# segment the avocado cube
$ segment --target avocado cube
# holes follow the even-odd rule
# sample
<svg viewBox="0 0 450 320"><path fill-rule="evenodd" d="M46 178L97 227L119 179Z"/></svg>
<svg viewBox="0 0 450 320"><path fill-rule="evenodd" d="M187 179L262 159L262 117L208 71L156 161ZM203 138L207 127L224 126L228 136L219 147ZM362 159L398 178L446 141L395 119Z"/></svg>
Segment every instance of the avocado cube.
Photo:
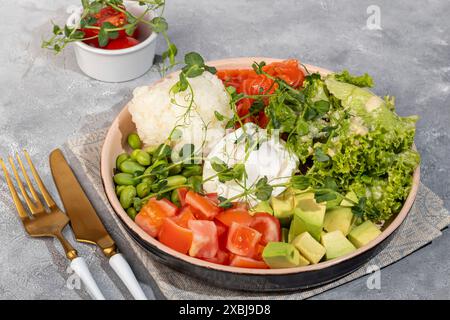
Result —
<svg viewBox="0 0 450 320"><path fill-rule="evenodd" d="M317 241L306 231L295 238L292 243L300 252L307 260L314 264L318 263L322 258L326 252L325 248Z"/></svg>
<svg viewBox="0 0 450 320"><path fill-rule="evenodd" d="M280 224L283 226L288 226L292 218L293 214L293 197L286 197L286 195L283 195L279 197L272 197L270 200L271 208L272 206L274 216L278 218L280 220Z"/></svg>
<svg viewBox="0 0 450 320"><path fill-rule="evenodd" d="M349 233L352 226L353 218L353 214L351 208L345 207L336 207L329 210L325 213L324 221L324 225L323 223L324 228L327 232L331 232L336 230L340 230L345 236Z"/></svg>
<svg viewBox="0 0 450 320"><path fill-rule="evenodd" d="M358 202L358 198L354 191L349 191L345 196L345 198L347 198L355 202ZM342 206L347 207L351 207L355 205L349 201L345 199L343 199L340 204Z"/></svg>
<svg viewBox="0 0 450 320"><path fill-rule="evenodd" d="M304 190L292 189L291 193L294 198L294 207L297 207L298 203L305 199L314 199L315 195L314 196L314 192L304 192L307 190Z"/></svg>
<svg viewBox="0 0 450 320"><path fill-rule="evenodd" d="M296 248L291 244L283 242L269 242L263 250L262 257L266 264L271 268L286 268L295 267L300 264L300 255Z"/></svg>
<svg viewBox="0 0 450 320"><path fill-rule="evenodd" d="M335 231L324 234L321 240L322 245L326 248L326 260L330 260L350 253L356 250L355 246L348 240L340 230Z"/></svg>
<svg viewBox="0 0 450 320"><path fill-rule="evenodd" d="M325 213L327 207L322 203L316 203L314 199L304 199L299 202L297 206L294 210L294 216L290 226L289 241L291 241L298 235L306 231L310 233L317 241L320 241L321 232L322 232Z"/></svg>
<svg viewBox="0 0 450 320"><path fill-rule="evenodd" d="M251 212L264 212L268 213L272 215L274 214L273 210L268 201L262 201L257 204L257 205L250 209Z"/></svg>
<svg viewBox="0 0 450 320"><path fill-rule="evenodd" d="M374 223L368 220L351 230L348 236L349 240L358 248L362 247L368 243L373 240L381 234L381 232Z"/></svg>

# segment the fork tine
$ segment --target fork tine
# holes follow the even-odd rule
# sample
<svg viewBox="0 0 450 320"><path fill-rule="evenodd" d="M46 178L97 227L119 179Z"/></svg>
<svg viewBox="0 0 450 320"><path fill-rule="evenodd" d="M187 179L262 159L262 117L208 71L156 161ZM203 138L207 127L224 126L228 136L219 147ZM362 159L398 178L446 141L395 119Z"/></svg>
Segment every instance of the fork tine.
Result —
<svg viewBox="0 0 450 320"><path fill-rule="evenodd" d="M26 159L29 165L37 185L45 201L49 208L56 207L56 205L53 199L50 195L42 181L30 157L27 151L23 150Z"/></svg>
<svg viewBox="0 0 450 320"><path fill-rule="evenodd" d="M43 204L39 199L33 187L30 182L27 174L22 165L21 166L22 171L26 181L35 200L35 203L32 202L26 190L18 173L16 166L12 157L9 157L9 161L15 177L20 190L27 205L32 214L42 213L44 210ZM20 165L21 163L20 158L18 158Z"/></svg>
<svg viewBox="0 0 450 320"><path fill-rule="evenodd" d="M1 158L0 159L0 164L3 170L12 198L17 210L18 214L22 221L28 218L30 218L29 217L17 193L10 177L6 168L5 164Z"/></svg>

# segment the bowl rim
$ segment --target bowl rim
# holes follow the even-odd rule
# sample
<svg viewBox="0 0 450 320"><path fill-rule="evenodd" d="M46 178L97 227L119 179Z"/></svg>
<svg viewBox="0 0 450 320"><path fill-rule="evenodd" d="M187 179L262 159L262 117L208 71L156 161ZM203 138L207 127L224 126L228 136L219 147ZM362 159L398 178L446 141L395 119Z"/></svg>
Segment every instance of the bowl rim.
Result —
<svg viewBox="0 0 450 320"><path fill-rule="evenodd" d="M112 131L117 130L120 119L128 113L128 105L125 106L116 117L108 130L102 147L100 159L100 173L103 186L107 199L115 213L126 226L134 232L136 236L150 245L171 256L178 259L196 265L194 266L226 272L249 275L287 275L302 272L309 272L324 269L338 264L346 260L349 260L375 247L386 239L402 224L409 212L414 202L418 190L420 179L420 164L414 171L411 189L400 211L381 234L378 237L362 247L349 254L330 260L311 265L291 268L273 269L257 269L234 267L217 264L196 258L183 254L168 247L146 233L131 219L120 205L113 186L112 180L112 172L107 172L108 162L111 160L107 158L108 146L113 144ZM242 57L238 58L233 58L209 61L206 63L219 69L230 64L237 65L243 65L235 68L250 68L252 61L264 61L268 63L284 60L275 58L261 57ZM309 70L323 74L332 73L329 70L311 65L303 64ZM175 76L179 72L175 71L164 78ZM150 87L163 80L163 78L151 84Z"/></svg>

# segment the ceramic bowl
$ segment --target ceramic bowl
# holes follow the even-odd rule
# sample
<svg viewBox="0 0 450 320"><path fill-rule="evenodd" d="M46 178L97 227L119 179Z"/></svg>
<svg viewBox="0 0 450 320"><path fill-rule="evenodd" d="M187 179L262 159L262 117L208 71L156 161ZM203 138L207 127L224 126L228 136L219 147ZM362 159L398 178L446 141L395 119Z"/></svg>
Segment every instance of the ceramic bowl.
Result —
<svg viewBox="0 0 450 320"><path fill-rule="evenodd" d="M113 122L107 134L101 153L101 176L107 197L112 207L126 229L141 246L157 258L161 262L175 269L218 286L233 289L256 291L278 291L302 289L320 285L337 279L355 270L379 252L388 242L393 234L406 217L415 199L419 183L420 170L418 167L414 172L412 188L401 211L391 220L386 222L380 235L371 242L352 253L332 260L309 266L281 269L248 269L219 265L182 254L166 246L147 234L129 218L122 208L116 195L112 178L116 157L126 150L126 141L128 134L136 130L126 105ZM218 69L249 68L253 61L265 61L269 63L279 60L269 58L254 57L250 58L239 58L208 62L208 65L214 66ZM324 75L331 71L309 65L305 65L310 72L319 72ZM168 77L176 76L175 72Z"/></svg>
<svg viewBox="0 0 450 320"><path fill-rule="evenodd" d="M123 49L113 50L109 50L93 47L81 41L74 42L74 47L77 64L83 72L90 77L105 82L122 82L131 80L139 77L147 72L153 64L155 53L157 34L151 31L148 25L141 23L138 27L139 31L139 35L138 39L140 43L132 47ZM128 11L136 15L142 14L144 10L144 6L139 6L137 2L125 1L124 3ZM73 9L73 13L68 19L66 23L70 26L76 25L79 18L79 9ZM151 19L150 14L145 17Z"/></svg>

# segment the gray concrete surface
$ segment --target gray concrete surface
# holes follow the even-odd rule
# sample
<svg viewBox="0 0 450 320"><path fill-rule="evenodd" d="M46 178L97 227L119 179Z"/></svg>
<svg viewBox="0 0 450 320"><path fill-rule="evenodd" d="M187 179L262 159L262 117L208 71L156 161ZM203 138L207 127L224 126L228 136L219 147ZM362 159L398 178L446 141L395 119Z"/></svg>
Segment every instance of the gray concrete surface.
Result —
<svg viewBox="0 0 450 320"><path fill-rule="evenodd" d="M168 0L167 17L170 24L170 35L179 48L181 57L186 51L199 51L207 60L239 56L296 57L304 62L336 70L347 68L353 72L369 72L376 80L376 93L396 95L398 112L403 115L420 114L416 143L422 155L422 181L444 200L446 207L450 209L450 152L449 147L450 125L450 4L447 0L409 1L352 0L344 1L323 0L247 1ZM6 12L0 22L1 37L0 66L0 155L4 156L25 147L30 151L51 191L55 192L47 164L48 153L71 137L81 134L87 128L107 126L128 99L134 87L152 82L160 76L153 71L134 81L117 84L102 83L85 77L78 69L71 47L58 57L40 48L41 38L50 31L49 20L64 21L66 7L77 0L0 0L0 12ZM83 299L88 297L83 290L68 290L66 284L69 273L59 258L62 254L58 245L53 240L31 240L26 237L12 208L4 181L0 179L0 299ZM450 233L447 229L444 235L431 244L382 271L381 290L367 290L365 277L315 297L315 299L415 299L450 298L450 266L449 249ZM122 299L130 297L118 280L105 275L106 265L99 256L90 254L95 248L82 245L81 252L91 257L89 262L107 298ZM368 5L379 5L381 14L381 30L369 30L366 25ZM135 266L148 294L152 296L151 283L139 266ZM163 42L159 39L158 52L163 52Z"/></svg>

